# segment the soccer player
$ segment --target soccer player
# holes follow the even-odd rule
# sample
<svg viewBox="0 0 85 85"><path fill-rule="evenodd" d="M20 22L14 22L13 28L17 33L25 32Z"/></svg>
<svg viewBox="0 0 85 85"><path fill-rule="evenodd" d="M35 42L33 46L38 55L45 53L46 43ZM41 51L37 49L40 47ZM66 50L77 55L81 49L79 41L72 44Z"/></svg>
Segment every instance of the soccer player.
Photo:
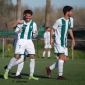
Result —
<svg viewBox="0 0 85 85"><path fill-rule="evenodd" d="M60 80L68 80L64 77L63 76L63 66L64 64L67 60L68 53L67 44L67 33L69 32L70 35L72 39L72 46L75 46L75 41L72 30L73 26L73 18L71 17L72 13L73 7L69 6L64 6L63 11L64 15L65 16L57 20L56 21L53 26L53 27L51 31L51 39L50 43L52 44L53 42L52 35L54 30L55 34L54 47L54 53L58 55L59 59L58 61L57 61L53 64L47 67L46 68L47 76L50 77L51 71L56 67L58 67L58 75L57 79Z"/></svg>
<svg viewBox="0 0 85 85"><path fill-rule="evenodd" d="M7 79L8 79L8 73L11 68L13 65L13 64L17 64L22 62L24 59L24 53L26 50L29 55L30 59L30 74L29 79L32 80L30 79L36 80L40 79L33 76L34 72L35 64L35 56L34 58L35 54L35 50L34 45L32 41L32 33L33 31L33 35L36 36L37 36L38 32L37 29L37 25L36 24L32 19L33 12L30 10L26 10L24 11L25 15L25 19L24 24L18 24L17 29L22 29L22 32L19 31L18 36L18 40L16 46L15 53L14 57L9 64L4 74L4 78ZM18 33L18 30L17 31Z"/></svg>
<svg viewBox="0 0 85 85"><path fill-rule="evenodd" d="M46 51L48 52L48 58L50 58L50 51L51 47L50 42L50 32L51 28L50 27L46 27L46 30L44 34L44 47L43 54L42 58L44 58Z"/></svg>

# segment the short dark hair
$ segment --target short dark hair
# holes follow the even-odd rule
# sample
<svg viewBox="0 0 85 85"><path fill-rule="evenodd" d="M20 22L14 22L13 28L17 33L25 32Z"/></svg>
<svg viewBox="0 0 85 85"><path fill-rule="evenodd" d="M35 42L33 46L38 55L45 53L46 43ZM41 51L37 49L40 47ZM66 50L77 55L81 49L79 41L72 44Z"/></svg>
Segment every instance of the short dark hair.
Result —
<svg viewBox="0 0 85 85"><path fill-rule="evenodd" d="M74 8L70 6L65 6L64 5L63 10L64 15L68 12L72 10Z"/></svg>
<svg viewBox="0 0 85 85"><path fill-rule="evenodd" d="M25 10L23 13L23 15L28 13L29 14L33 15L33 14L32 10Z"/></svg>
<svg viewBox="0 0 85 85"><path fill-rule="evenodd" d="M46 27L46 30L49 28L51 27Z"/></svg>

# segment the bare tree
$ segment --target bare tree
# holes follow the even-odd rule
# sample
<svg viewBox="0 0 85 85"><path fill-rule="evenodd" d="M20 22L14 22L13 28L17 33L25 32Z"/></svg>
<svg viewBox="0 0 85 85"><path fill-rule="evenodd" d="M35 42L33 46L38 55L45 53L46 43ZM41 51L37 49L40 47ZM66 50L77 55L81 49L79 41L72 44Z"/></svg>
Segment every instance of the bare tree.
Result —
<svg viewBox="0 0 85 85"><path fill-rule="evenodd" d="M45 27L50 26L50 19L51 7L51 0L46 0L46 6L45 19Z"/></svg>
<svg viewBox="0 0 85 85"><path fill-rule="evenodd" d="M17 0L17 10L16 19L19 20L21 19L21 0Z"/></svg>

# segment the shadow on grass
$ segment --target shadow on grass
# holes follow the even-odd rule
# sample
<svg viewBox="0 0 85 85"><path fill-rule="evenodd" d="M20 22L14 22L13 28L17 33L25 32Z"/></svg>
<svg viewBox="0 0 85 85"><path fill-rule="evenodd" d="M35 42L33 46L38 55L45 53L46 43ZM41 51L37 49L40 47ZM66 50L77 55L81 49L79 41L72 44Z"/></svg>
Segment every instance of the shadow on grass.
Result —
<svg viewBox="0 0 85 85"><path fill-rule="evenodd" d="M2 78L4 78L3 75L0 75L0 78L4 79Z"/></svg>
<svg viewBox="0 0 85 85"><path fill-rule="evenodd" d="M55 78L48 78L47 76L43 75L33 75L36 77L44 79L57 79ZM21 76L29 76L29 74L23 73L21 73ZM10 74L9 77L11 78L15 78L11 76L10 75L14 75L15 77L15 73L10 73Z"/></svg>
<svg viewBox="0 0 85 85"><path fill-rule="evenodd" d="M33 75L36 77L44 79L56 79L54 78L48 78L47 76L43 75ZM15 73L10 72L8 77L11 78L15 78ZM29 74L23 73L21 73L21 76L29 76ZM3 75L0 75L0 78L3 79L4 79ZM23 77L22 77L22 79L27 79Z"/></svg>

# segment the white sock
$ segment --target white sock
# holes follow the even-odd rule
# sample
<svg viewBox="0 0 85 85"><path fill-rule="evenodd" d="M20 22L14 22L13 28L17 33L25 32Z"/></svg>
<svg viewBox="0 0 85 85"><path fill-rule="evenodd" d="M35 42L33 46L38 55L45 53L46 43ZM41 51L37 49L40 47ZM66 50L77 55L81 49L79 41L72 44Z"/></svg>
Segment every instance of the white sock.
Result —
<svg viewBox="0 0 85 85"><path fill-rule="evenodd" d="M48 59L50 56L50 51L48 51Z"/></svg>
<svg viewBox="0 0 85 85"><path fill-rule="evenodd" d="M13 65L14 66L24 61L24 55L21 55L19 59L17 59Z"/></svg>
<svg viewBox="0 0 85 85"><path fill-rule="evenodd" d="M8 65L6 70L9 71L12 67L14 63L17 59L14 57L10 60L10 61Z"/></svg>
<svg viewBox="0 0 85 85"><path fill-rule="evenodd" d="M33 75L35 66L35 59L30 59L30 75Z"/></svg>
<svg viewBox="0 0 85 85"><path fill-rule="evenodd" d="M58 75L61 76L63 75L63 67L64 61L60 59L59 58L58 65Z"/></svg>
<svg viewBox="0 0 85 85"><path fill-rule="evenodd" d="M50 66L49 65L50 70L52 70L57 67L58 67L58 61L56 62Z"/></svg>
<svg viewBox="0 0 85 85"><path fill-rule="evenodd" d="M20 63L19 62L16 74L16 76L20 75L20 74L22 70L24 65L24 61Z"/></svg>
<svg viewBox="0 0 85 85"><path fill-rule="evenodd" d="M43 52L43 56L41 57L44 57L46 52L44 50Z"/></svg>

